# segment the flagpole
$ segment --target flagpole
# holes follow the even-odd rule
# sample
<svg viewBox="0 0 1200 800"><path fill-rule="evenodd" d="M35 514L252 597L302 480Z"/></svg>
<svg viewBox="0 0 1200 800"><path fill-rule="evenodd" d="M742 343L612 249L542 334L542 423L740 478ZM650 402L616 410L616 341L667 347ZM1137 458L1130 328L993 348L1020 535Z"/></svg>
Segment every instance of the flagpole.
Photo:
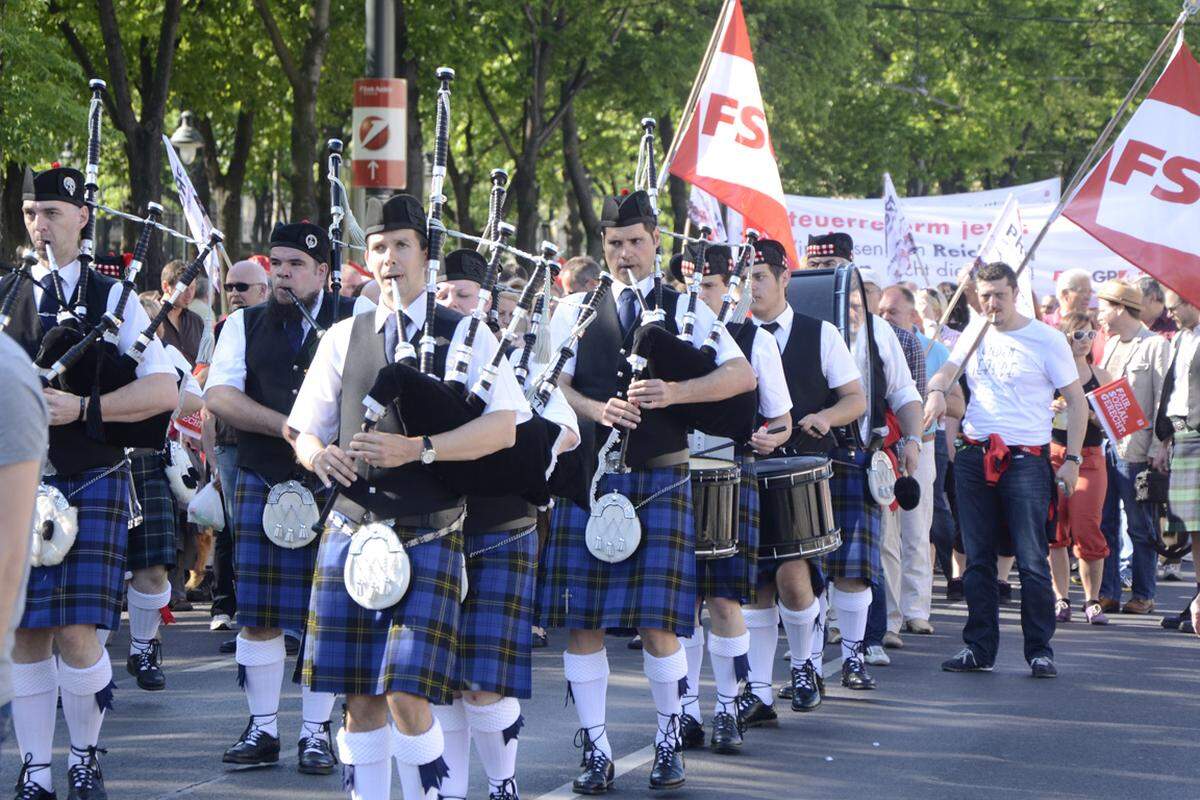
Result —
<svg viewBox="0 0 1200 800"><path fill-rule="evenodd" d="M726 21L735 0L724 0L717 22L710 37L699 71L693 83L679 123L675 129L671 144L659 168L659 184L658 188L661 192L669 177L669 168L681 143L682 136L690 125L695 112L695 105L701 88L718 46L720 33L726 26Z"/></svg>
<svg viewBox="0 0 1200 800"><path fill-rule="evenodd" d="M1017 277L1026 269L1034 254L1054 223L1073 197L1082 182L1091 171L1111 136L1133 101L1177 34L1181 32L1188 19L1200 10L1200 0L1185 0L1179 15L1127 93L1119 106L1081 163L1056 206L1049 216L1016 270ZM987 318L958 368L951 383L956 381L992 324ZM960 282L953 297L944 312L933 339L939 338L949 316L965 288L966 280Z"/></svg>

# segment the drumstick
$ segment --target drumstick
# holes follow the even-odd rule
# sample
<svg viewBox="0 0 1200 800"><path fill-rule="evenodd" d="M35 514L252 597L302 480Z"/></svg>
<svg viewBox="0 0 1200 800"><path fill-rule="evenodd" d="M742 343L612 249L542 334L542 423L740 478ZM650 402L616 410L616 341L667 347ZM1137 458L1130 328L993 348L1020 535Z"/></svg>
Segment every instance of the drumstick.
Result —
<svg viewBox="0 0 1200 800"><path fill-rule="evenodd" d="M730 441L706 449L699 452L690 454L691 457L702 457L732 445L733 443ZM769 435L777 434L786 431L788 427L782 425L763 431Z"/></svg>

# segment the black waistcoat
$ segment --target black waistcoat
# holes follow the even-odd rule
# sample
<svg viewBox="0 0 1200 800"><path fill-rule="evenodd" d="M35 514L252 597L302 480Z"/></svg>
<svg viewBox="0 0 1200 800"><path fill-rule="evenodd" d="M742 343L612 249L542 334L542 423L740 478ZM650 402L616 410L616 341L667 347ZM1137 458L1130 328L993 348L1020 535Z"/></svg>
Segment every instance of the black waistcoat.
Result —
<svg viewBox="0 0 1200 800"><path fill-rule="evenodd" d="M615 396L623 382L617 375L629 369L626 360L636 326L624 337L621 333L616 301L606 301L600 304L596 318L580 341L572 387L586 397L603 402ZM634 468L654 457L687 448L687 427L665 409L643 409L641 425L631 434L627 463ZM680 296L675 290L663 287L663 302L666 328L672 333L678 333L676 311ZM609 434L610 428L596 423L590 426L581 425L581 429L588 428L596 448L601 447ZM646 299L653 308L654 300L652 292Z"/></svg>
<svg viewBox="0 0 1200 800"><path fill-rule="evenodd" d="M344 492L346 496L382 519L420 515L453 508L462 504L463 498L445 486L428 467L415 462L393 469L370 468L364 463L358 463L360 479ZM380 370L387 364L383 331L375 332L375 314L362 314L355 318L342 376L339 440L344 449L361 427L364 417L362 400L370 391ZM433 328L436 341L434 356L434 374L440 379L444 374L450 343L462 315L438 305L435 311ZM376 426L375 431L386 433L403 433L404 429L392 405Z"/></svg>
<svg viewBox="0 0 1200 800"><path fill-rule="evenodd" d="M246 395L253 400L285 416L289 414L317 348L318 337L314 329L310 329L294 361L280 355L290 353L291 347L281 319L268 313L269 302L242 310L245 330ZM294 477L308 475L297 465L292 447L282 438L238 429L238 463L240 467L255 470L269 485ZM316 319L326 330L336 322L353 315L354 299L337 297L326 291Z"/></svg>
<svg viewBox="0 0 1200 800"><path fill-rule="evenodd" d="M49 430L49 460L60 475L72 475L93 468L110 466L124 460L124 451L122 447L108 445L87 437L84 422L76 422L65 425L51 426ZM36 357L43 337L31 280L21 280L7 333L22 346L32 359ZM87 307L86 322L89 327L97 324L106 312L110 292L116 281L93 270L88 277L85 301ZM0 281L0 296L6 293L12 281L17 280L16 276L10 274Z"/></svg>
<svg viewBox="0 0 1200 800"><path fill-rule="evenodd" d="M798 430L798 422L806 416L832 406L837 402L837 394L828 384L822 367L821 354L822 321L795 311L791 328L781 356L788 389L792 404L791 417L793 428L792 436L782 449L790 453L814 454L827 453L833 449L835 442L832 433L818 439Z"/></svg>

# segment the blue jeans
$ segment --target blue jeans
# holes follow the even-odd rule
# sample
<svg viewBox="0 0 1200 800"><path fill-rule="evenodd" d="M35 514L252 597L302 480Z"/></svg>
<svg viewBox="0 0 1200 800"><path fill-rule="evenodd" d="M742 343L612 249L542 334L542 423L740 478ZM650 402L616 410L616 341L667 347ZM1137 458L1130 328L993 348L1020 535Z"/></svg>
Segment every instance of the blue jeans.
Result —
<svg viewBox="0 0 1200 800"><path fill-rule="evenodd" d="M887 630L887 593L882 581L878 581L870 583L870 590L872 598L868 613L863 642L864 648L874 645L882 646L882 639Z"/></svg>
<svg viewBox="0 0 1200 800"><path fill-rule="evenodd" d="M1025 660L1054 655L1049 643L1055 631L1054 600L1049 569L1046 524L1051 495L1052 476L1048 459L1013 451L1010 465L994 487L987 486L984 475L982 447L968 447L958 453L955 463L956 500L959 511L967 565L964 577L964 592L968 607L968 618L963 631L963 639L981 664L994 664L999 643L999 605L996 564L997 553L996 540L1001 521L1005 523L1013 544L1021 582L1021 618Z"/></svg>
<svg viewBox="0 0 1200 800"><path fill-rule="evenodd" d="M226 523L224 529L215 534L213 566L214 576L212 614L224 613L233 618L236 614L236 599L233 557L234 544L233 540L234 496L237 474L237 445L220 445L215 447L217 470L222 486L222 493Z"/></svg>
<svg viewBox="0 0 1200 800"><path fill-rule="evenodd" d="M1110 451L1108 458L1108 489L1103 510L1101 527L1109 546L1110 554L1105 561L1100 592L1102 597L1118 600L1121 596L1120 570L1120 511L1123 504L1128 532L1133 544L1132 569L1133 584L1132 591L1134 597L1149 600L1154 599L1156 591L1157 552L1154 545L1155 534L1151 517L1146 505L1136 501L1135 476L1147 468L1146 462L1125 462Z"/></svg>
<svg viewBox="0 0 1200 800"><path fill-rule="evenodd" d="M948 449L943 431L938 431L935 440L935 458L936 472L933 487L933 516L930 535L931 541L935 548L937 564L944 577L949 580L952 574L952 551L956 532L954 519L945 489L945 482L947 470L949 464Z"/></svg>

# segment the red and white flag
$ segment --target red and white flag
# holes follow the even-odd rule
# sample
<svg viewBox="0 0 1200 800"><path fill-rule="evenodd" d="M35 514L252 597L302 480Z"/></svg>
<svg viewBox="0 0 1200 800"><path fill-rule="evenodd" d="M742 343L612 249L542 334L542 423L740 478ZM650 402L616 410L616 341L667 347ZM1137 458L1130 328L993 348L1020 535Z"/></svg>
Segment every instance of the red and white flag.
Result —
<svg viewBox="0 0 1200 800"><path fill-rule="evenodd" d="M798 262L778 169L770 139L752 52L740 0L727 3L717 25L716 48L708 67L698 80L699 90L678 150L669 167L670 173L704 190L744 216L746 226L757 229L764 237L781 241L795 267Z"/></svg>
<svg viewBox="0 0 1200 800"><path fill-rule="evenodd" d="M1104 157L1090 173L1063 214L1116 253L1154 277L1193 304L1200 304L1200 65L1186 46L1179 46L1162 75Z"/></svg>

